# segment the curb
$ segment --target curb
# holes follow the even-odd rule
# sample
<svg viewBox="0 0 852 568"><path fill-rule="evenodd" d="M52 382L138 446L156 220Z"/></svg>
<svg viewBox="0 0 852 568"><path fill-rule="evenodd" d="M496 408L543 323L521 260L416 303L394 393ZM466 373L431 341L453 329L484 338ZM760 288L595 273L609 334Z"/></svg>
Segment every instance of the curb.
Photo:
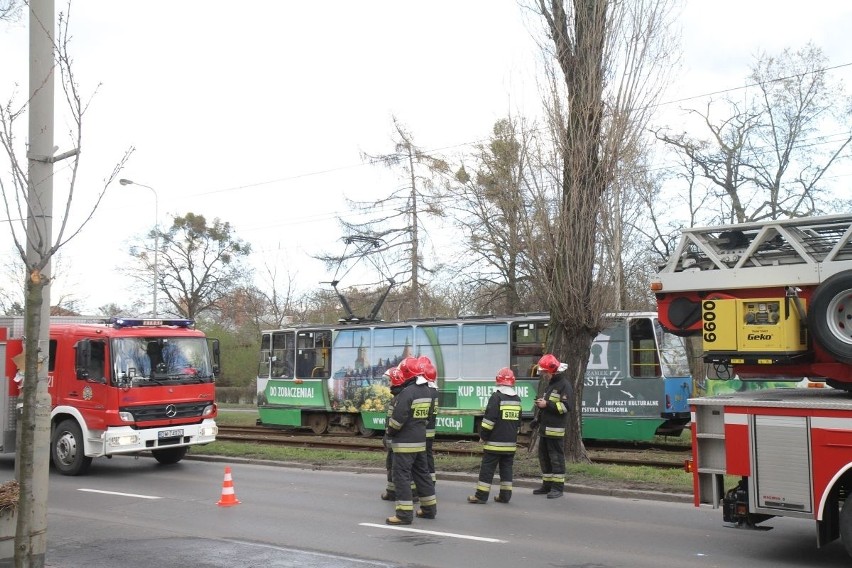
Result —
<svg viewBox="0 0 852 568"><path fill-rule="evenodd" d="M633 499L693 504L693 494L681 493L669 493L661 491L599 487L566 483L564 492L571 493ZM226 462L235 463L263 465L317 471L337 471L357 473L386 474L385 470L380 468L354 467L341 466L327 467L322 465L235 457L204 455L190 455L183 458L189 460L222 463ZM475 475L453 472L439 473L439 478L443 480L458 481L475 483L477 479ZM540 485L540 480L520 479L515 479L512 484L517 487L534 488Z"/></svg>

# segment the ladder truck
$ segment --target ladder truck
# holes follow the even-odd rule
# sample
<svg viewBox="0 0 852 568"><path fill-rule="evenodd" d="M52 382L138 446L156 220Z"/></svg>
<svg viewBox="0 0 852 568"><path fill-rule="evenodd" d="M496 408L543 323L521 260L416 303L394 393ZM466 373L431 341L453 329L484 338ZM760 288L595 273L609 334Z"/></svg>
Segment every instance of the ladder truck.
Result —
<svg viewBox="0 0 852 568"><path fill-rule="evenodd" d="M723 521L738 528L753 528L775 516L815 520L818 547L839 538L852 557L852 487L852 214L843 214L685 229L677 247L650 285L657 297L659 320L666 330L685 336L700 336L705 360L720 378L791 380L818 379L830 388L767 389L690 399L692 456L685 466L693 475L694 505L721 508ZM725 487L726 475L740 479L731 487Z"/></svg>

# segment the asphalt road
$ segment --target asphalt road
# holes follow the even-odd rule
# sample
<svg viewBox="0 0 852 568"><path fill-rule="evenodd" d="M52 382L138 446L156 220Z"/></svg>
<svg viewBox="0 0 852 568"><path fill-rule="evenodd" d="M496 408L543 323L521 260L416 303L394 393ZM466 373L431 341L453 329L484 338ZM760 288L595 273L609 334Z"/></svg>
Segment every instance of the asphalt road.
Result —
<svg viewBox="0 0 852 568"><path fill-rule="evenodd" d="M174 466L160 466L151 458L96 459L88 476L72 478L50 473L47 567L57 568L242 567L351 567L512 568L523 567L672 568L748 566L752 568L803 567L837 568L850 566L850 559L839 542L817 550L812 521L781 519L771 521L772 531L744 531L722 527L720 511L693 507L690 503L646 499L635 496L604 496L569 492L563 499L549 500L531 494L529 487L518 487L510 504L469 505L464 500L474 489L474 480L438 479L438 519L416 521L409 527L387 527L383 520L394 512L392 504L378 499L385 483L382 474L313 470L243 462L186 460ZM231 467L234 495L241 503L228 507L216 505L222 498L225 466ZM0 481L14 477L14 467L11 460L0 460Z"/></svg>

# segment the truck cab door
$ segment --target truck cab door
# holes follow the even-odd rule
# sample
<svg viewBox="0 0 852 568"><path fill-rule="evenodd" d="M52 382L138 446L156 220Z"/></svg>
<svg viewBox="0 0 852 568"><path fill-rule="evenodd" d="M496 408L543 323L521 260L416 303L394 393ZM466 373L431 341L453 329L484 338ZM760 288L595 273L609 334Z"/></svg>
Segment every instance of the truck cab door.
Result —
<svg viewBox="0 0 852 568"><path fill-rule="evenodd" d="M78 408L83 415L89 429L104 429L106 424L106 412L109 392L107 384L109 359L106 347L106 341L93 339L81 339L75 345L74 375L54 385L58 398L57 403L70 405Z"/></svg>

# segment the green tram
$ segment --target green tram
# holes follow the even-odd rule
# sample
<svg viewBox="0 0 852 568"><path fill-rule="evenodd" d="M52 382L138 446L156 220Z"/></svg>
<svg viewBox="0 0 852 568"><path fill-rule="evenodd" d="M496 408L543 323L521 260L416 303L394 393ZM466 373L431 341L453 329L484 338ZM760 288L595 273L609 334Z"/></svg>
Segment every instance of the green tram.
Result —
<svg viewBox="0 0 852 568"><path fill-rule="evenodd" d="M301 326L262 332L257 383L258 424L274 427L307 428L317 434L355 432L368 436L384 430L386 406L391 397L384 371L409 356L428 356L437 368L440 408L436 431L444 434L475 435L486 402L495 387L494 378L499 368L510 367L517 376L516 388L524 404L524 432L528 429L538 382L536 365L547 344L549 314L542 313L497 317L492 316L345 324L333 326ZM583 435L584 439L649 440L656 434L678 434L689 421L688 399L693 389L682 339L662 330L655 313L622 313L607 315L607 327L597 336L591 348L583 391Z"/></svg>

